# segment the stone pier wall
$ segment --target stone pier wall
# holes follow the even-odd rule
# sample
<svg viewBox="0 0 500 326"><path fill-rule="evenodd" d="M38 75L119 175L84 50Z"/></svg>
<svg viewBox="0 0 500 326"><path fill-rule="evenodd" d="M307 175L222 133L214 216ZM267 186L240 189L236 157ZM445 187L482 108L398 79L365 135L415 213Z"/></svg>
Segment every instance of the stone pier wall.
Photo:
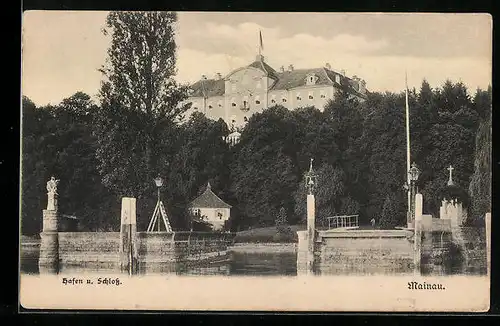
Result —
<svg viewBox="0 0 500 326"><path fill-rule="evenodd" d="M410 234L402 230L348 230L346 231L340 231L320 232L316 266L317 270L320 274L404 274L413 272L414 254L413 244L409 239Z"/></svg>
<svg viewBox="0 0 500 326"><path fill-rule="evenodd" d="M119 254L120 236L120 232L58 232L59 244L59 262L61 271L67 271L76 268L82 268L90 270L103 270L105 269L114 270L119 268L120 258Z"/></svg>
<svg viewBox="0 0 500 326"><path fill-rule="evenodd" d="M187 232L171 233L163 232L157 233L137 232L138 263L142 271L157 271L164 272L177 270L179 263L186 265L211 260L216 261L224 258L227 253L228 246L232 240L232 235L220 233L198 232ZM58 259L58 265L54 265L48 272L66 272L74 270L103 271L120 271L120 232L53 232L51 233L41 233L42 238L40 251L45 253L40 256L40 260L51 260Z"/></svg>

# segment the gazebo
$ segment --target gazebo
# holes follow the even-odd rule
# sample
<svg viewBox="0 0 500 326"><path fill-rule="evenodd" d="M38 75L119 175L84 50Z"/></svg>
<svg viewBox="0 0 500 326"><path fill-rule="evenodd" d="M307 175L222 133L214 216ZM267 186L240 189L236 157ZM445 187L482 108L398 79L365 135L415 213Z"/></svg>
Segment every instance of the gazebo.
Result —
<svg viewBox="0 0 500 326"><path fill-rule="evenodd" d="M226 221L230 218L230 209L233 207L225 202L212 191L210 183L208 183L204 192L189 204L189 208L191 212L195 217L195 219L199 219L210 224L213 230L222 230Z"/></svg>

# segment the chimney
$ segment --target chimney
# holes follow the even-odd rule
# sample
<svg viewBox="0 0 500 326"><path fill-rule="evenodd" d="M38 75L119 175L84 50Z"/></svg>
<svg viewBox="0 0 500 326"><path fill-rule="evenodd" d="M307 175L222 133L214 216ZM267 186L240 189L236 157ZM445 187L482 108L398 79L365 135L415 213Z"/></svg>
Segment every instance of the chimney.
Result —
<svg viewBox="0 0 500 326"><path fill-rule="evenodd" d="M280 68L280 72L283 73L285 72L285 70L284 66L281 66Z"/></svg>
<svg viewBox="0 0 500 326"><path fill-rule="evenodd" d="M325 66L326 69L331 70L331 65L328 63L326 63Z"/></svg>
<svg viewBox="0 0 500 326"><path fill-rule="evenodd" d="M203 80L207 80L207 79L206 75L202 75L201 78Z"/></svg>
<svg viewBox="0 0 500 326"><path fill-rule="evenodd" d="M222 79L222 75L220 73L216 73L215 78L215 80L221 80Z"/></svg>
<svg viewBox="0 0 500 326"><path fill-rule="evenodd" d="M256 57L256 61L259 61L264 62L264 56L260 54L259 53Z"/></svg>
<svg viewBox="0 0 500 326"><path fill-rule="evenodd" d="M288 71L293 71L294 69L294 67L291 63L288 67Z"/></svg>
<svg viewBox="0 0 500 326"><path fill-rule="evenodd" d="M341 72L341 75L345 77L346 76L346 72L343 68L340 72Z"/></svg>

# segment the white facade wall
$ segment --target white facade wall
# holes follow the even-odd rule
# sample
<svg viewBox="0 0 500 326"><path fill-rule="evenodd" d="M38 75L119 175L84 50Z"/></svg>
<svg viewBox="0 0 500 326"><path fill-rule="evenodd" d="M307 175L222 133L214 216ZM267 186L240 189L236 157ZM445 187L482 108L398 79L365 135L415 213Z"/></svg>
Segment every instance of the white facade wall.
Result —
<svg viewBox="0 0 500 326"><path fill-rule="evenodd" d="M230 217L230 208L214 208L192 207L191 210L193 214L199 213L200 217L212 225L214 230L222 230L224 224Z"/></svg>

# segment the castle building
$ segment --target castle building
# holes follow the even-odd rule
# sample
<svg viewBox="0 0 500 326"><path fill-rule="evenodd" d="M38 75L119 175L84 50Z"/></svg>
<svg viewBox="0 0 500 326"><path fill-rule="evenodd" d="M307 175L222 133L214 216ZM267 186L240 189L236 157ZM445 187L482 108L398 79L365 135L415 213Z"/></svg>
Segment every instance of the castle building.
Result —
<svg viewBox="0 0 500 326"><path fill-rule="evenodd" d="M333 70L328 63L323 67L306 69L295 69L291 64L286 70L283 66L277 71L266 63L263 56L259 54L253 62L246 66L234 70L224 77L220 74L216 74L211 80L204 76L190 87L187 101L182 103L191 103L191 107L186 113L187 118L194 112L201 112L209 118L216 120L222 118L231 127L240 127L244 126L252 114L260 112L269 107L280 105L292 110L296 108L314 106L319 109L323 109L328 100L333 99L336 93L341 89L341 85L347 85L349 93L363 101L366 96L366 85L365 81L355 76L348 78L343 71L339 72Z"/></svg>

